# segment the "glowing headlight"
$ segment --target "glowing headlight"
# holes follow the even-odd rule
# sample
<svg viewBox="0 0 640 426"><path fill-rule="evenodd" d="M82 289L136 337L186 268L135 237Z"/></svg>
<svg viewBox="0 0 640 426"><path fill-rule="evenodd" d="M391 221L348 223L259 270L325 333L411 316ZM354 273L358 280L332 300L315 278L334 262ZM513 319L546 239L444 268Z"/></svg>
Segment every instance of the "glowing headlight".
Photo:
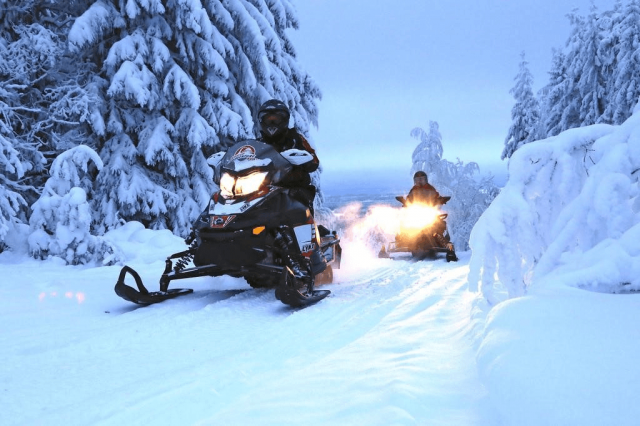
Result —
<svg viewBox="0 0 640 426"><path fill-rule="evenodd" d="M221 195L225 198L233 198L233 188L235 183L235 179L228 173L224 173L221 177L220 182Z"/></svg>
<svg viewBox="0 0 640 426"><path fill-rule="evenodd" d="M257 172L236 179L228 173L224 173L221 177L220 182L221 195L225 198L229 199L235 196L245 196L250 194L259 190L265 179L268 173L266 172Z"/></svg>
<svg viewBox="0 0 640 426"><path fill-rule="evenodd" d="M238 178L235 187L235 195L240 196L244 195L248 195L259 190L267 175L267 172L257 172Z"/></svg>
<svg viewBox="0 0 640 426"><path fill-rule="evenodd" d="M437 219L439 212L436 208L429 206L417 205L413 205L404 210L402 220L402 227L409 230L413 229L418 230L433 224Z"/></svg>

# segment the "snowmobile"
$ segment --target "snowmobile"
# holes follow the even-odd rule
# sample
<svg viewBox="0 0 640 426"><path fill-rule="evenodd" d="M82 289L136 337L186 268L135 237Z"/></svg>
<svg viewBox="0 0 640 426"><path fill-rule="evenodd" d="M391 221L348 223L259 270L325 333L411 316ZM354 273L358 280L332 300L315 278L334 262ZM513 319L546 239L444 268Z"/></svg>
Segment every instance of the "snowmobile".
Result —
<svg viewBox="0 0 640 426"><path fill-rule="evenodd" d="M440 211L439 206L446 204L452 197L446 196L440 196L427 202L417 202L411 203L401 195L395 198L402 204L403 208L401 216L400 231L396 236L394 241L389 243L387 248L383 245L378 255L379 258L391 258L391 253L398 253L409 252L416 259L433 258L439 253L445 253L446 262L458 260L453 245L450 241L450 236L446 228L446 219L448 214Z"/></svg>
<svg viewBox="0 0 640 426"><path fill-rule="evenodd" d="M270 145L256 140L245 140L230 147L228 151L215 154L206 160L214 171L214 180L219 186L219 190L213 194L207 207L193 223L191 234L185 241L190 249L168 256L160 282L160 291L150 292L145 288L138 274L126 265L122 269L114 291L121 297L137 304L147 305L191 293L192 289L168 289L171 281L192 277L225 275L244 278L252 288L275 288L275 297L286 304L295 307L303 307L317 302L330 294L330 290L315 290L315 283L330 283L333 279L333 268L339 269L342 251L337 233L315 223L307 204L296 198L296 190L277 185L295 165L303 164L313 158L307 151L292 149L280 153ZM126 274L133 276L138 289L125 285Z"/></svg>

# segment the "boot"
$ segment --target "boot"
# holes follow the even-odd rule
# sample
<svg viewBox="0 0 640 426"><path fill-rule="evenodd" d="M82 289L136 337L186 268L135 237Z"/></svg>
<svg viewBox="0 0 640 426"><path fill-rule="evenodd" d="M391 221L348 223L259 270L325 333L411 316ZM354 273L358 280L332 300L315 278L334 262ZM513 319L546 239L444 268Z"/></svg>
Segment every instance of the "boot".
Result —
<svg viewBox="0 0 640 426"><path fill-rule="evenodd" d="M438 234L433 235L436 240L442 247L447 249L448 251L446 254L446 259L448 262L451 261L457 261L458 259L455 253L454 245L442 236Z"/></svg>
<svg viewBox="0 0 640 426"><path fill-rule="evenodd" d="M276 230L276 235L274 241L276 245L282 252L282 256L285 263L291 270L295 278L299 280L305 280L309 278L309 274L306 269L301 265L299 261L291 256L290 253L297 250L295 243L287 231L284 226L282 226Z"/></svg>

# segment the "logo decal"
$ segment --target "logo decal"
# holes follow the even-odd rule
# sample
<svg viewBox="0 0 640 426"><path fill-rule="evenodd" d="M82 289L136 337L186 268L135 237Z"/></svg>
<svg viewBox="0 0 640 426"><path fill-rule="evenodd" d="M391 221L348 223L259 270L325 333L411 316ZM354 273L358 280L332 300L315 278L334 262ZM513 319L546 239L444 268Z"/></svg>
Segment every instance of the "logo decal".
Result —
<svg viewBox="0 0 640 426"><path fill-rule="evenodd" d="M210 217L210 227L213 228L223 228L227 226L236 216L237 215L226 215L218 216L214 215Z"/></svg>
<svg viewBox="0 0 640 426"><path fill-rule="evenodd" d="M255 160L256 152L255 154L255 149L253 146L249 145L244 145L237 150L231 158L230 161L237 160Z"/></svg>
<svg viewBox="0 0 640 426"><path fill-rule="evenodd" d="M304 254L306 254L313 251L315 247L315 244L313 243L307 243L302 246L301 251Z"/></svg>

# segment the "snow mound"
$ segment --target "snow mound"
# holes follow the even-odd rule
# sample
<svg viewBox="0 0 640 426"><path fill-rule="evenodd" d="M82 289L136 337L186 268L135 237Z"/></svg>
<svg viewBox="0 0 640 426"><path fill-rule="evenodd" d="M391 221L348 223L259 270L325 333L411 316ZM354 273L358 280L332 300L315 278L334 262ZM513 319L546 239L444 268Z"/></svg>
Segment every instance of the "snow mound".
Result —
<svg viewBox="0 0 640 426"><path fill-rule="evenodd" d="M168 230L154 230L146 229L142 223L135 221L131 221L118 228L110 231L105 234L104 238L120 249L124 255L125 261L138 263L149 264L165 258L172 253L182 251L187 249L184 239L173 234Z"/></svg>
<svg viewBox="0 0 640 426"><path fill-rule="evenodd" d="M620 126L596 125L565 131L557 136L525 145L511 157L509 167L510 175L507 184L473 229L470 242L473 253L470 264L469 283L471 291L480 290L491 305L507 298L525 295L531 287L562 284L597 291L618 293L640 290L640 201L638 197L638 178L640 174L640 114L635 114Z"/></svg>

